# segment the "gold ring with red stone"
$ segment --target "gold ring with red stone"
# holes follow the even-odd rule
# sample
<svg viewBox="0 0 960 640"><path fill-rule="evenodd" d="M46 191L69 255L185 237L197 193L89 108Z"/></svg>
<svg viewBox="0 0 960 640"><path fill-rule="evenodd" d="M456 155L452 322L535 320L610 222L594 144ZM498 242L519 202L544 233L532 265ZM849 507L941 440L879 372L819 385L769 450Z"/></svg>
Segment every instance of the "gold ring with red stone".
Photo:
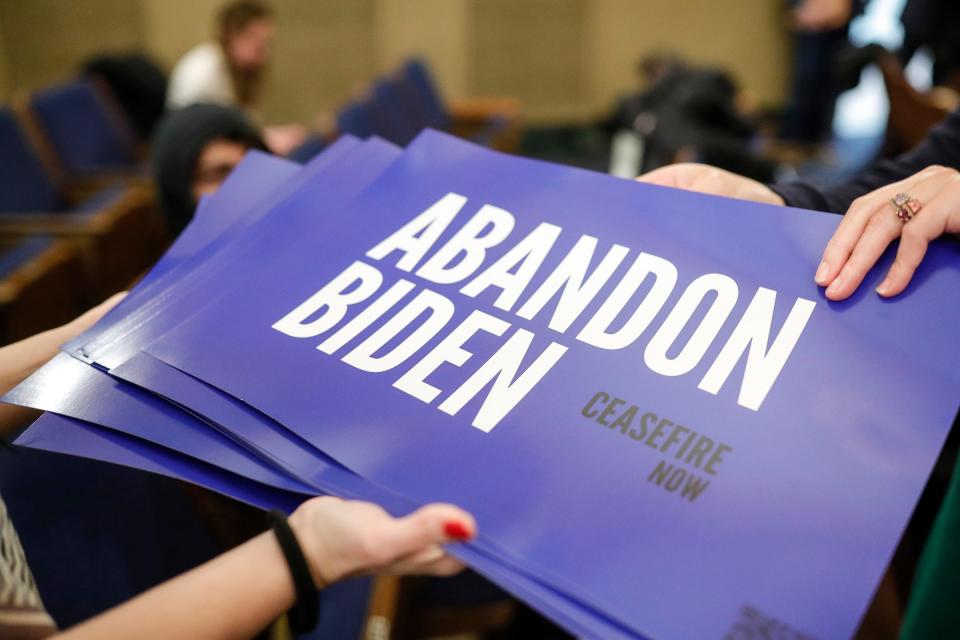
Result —
<svg viewBox="0 0 960 640"><path fill-rule="evenodd" d="M904 223L909 222L919 211L922 207L922 203L905 192L899 193L890 201L898 218Z"/></svg>

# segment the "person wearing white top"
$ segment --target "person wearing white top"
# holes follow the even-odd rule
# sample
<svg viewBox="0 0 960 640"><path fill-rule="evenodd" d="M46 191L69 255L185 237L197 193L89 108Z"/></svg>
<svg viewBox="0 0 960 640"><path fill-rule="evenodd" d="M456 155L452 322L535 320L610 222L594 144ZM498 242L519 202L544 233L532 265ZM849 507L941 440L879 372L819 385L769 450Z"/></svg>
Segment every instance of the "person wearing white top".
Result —
<svg viewBox="0 0 960 640"><path fill-rule="evenodd" d="M228 64L222 48L217 42L206 42L193 47L174 67L168 87L166 101L168 109L181 108L197 102L206 102L231 106L239 106Z"/></svg>
<svg viewBox="0 0 960 640"><path fill-rule="evenodd" d="M260 120L256 107L263 76L270 61L272 44L276 33L274 14L269 7L256 0L235 0L223 7L219 14L217 40L198 44L185 54L174 67L168 85L166 104L169 111L197 103L211 103L234 107L243 111L255 121ZM304 141L308 133L305 127L298 124L264 127L263 137L270 150L279 155L286 155Z"/></svg>

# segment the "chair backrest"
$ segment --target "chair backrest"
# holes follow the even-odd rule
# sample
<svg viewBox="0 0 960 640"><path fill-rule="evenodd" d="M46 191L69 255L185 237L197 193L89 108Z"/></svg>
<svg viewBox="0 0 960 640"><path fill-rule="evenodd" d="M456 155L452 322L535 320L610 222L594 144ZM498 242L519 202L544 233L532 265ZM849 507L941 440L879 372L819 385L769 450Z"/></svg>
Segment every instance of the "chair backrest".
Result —
<svg viewBox="0 0 960 640"><path fill-rule="evenodd" d="M0 112L0 167L4 167L0 173L0 212L6 212L57 211L63 209L65 204L60 192L30 141L23 127L10 107L1 107Z"/></svg>
<svg viewBox="0 0 960 640"><path fill-rule="evenodd" d="M101 79L107 86L142 141L146 141L150 139L155 128L164 113L167 78L164 72L149 56L139 52L130 53L108 53L96 55L83 65L83 74Z"/></svg>
<svg viewBox="0 0 960 640"><path fill-rule="evenodd" d="M390 80L399 99L404 106L405 110L410 116L418 131L431 125L430 120L429 107L422 95L408 75L401 69L391 76Z"/></svg>
<svg viewBox="0 0 960 640"><path fill-rule="evenodd" d="M896 57L888 53L883 53L877 61L882 73L890 104L884 152L889 155L895 155L911 149L924 139L931 129L946 118L956 105L949 107L937 103L932 95L919 92L910 85L902 67Z"/></svg>
<svg viewBox="0 0 960 640"><path fill-rule="evenodd" d="M368 101L376 135L403 147L412 140L422 128L419 124L415 114L410 111L402 99L391 80L385 78L378 80L373 84Z"/></svg>
<svg viewBox="0 0 960 640"><path fill-rule="evenodd" d="M31 97L29 105L42 131L49 141L65 173L75 175L98 170L111 170L135 167L138 161L135 138L119 110L112 104L95 82L85 79L52 87L36 93Z"/></svg>
<svg viewBox="0 0 960 640"><path fill-rule="evenodd" d="M369 106L366 102L362 101L354 100L343 106L338 112L336 116L336 122L337 130L341 133L347 133L355 136L359 138L368 138L375 135L375 129Z"/></svg>
<svg viewBox="0 0 960 640"><path fill-rule="evenodd" d="M439 129L447 129L450 124L450 118L442 98L438 91L427 66L425 62L419 59L411 59L403 66L402 75L406 77L411 86L417 93L427 120L427 126Z"/></svg>
<svg viewBox="0 0 960 640"><path fill-rule="evenodd" d="M6 279L19 268L33 259L43 251L49 248L55 240L52 236L44 234L33 234L24 236L7 237L0 239L0 280Z"/></svg>
<svg viewBox="0 0 960 640"><path fill-rule="evenodd" d="M306 138L303 142L287 154L287 159L292 160L300 164L305 164L321 152L328 146L326 140L318 134L312 134Z"/></svg>

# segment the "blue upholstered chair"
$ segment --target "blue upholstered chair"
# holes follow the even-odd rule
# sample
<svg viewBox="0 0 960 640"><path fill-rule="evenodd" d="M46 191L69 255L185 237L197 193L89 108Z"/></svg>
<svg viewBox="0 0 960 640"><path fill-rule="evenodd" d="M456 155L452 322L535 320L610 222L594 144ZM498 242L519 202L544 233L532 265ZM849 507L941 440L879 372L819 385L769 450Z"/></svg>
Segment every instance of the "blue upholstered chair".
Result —
<svg viewBox="0 0 960 640"><path fill-rule="evenodd" d="M361 100L352 100L339 109L336 115L336 127L338 132L350 134L360 138L367 138L375 134L373 119L370 110L369 104Z"/></svg>
<svg viewBox="0 0 960 640"><path fill-rule="evenodd" d="M444 100L425 62L419 59L410 59L400 70L396 76L396 91L419 115L425 126L447 131L480 144L506 151L513 151L519 141L521 106L517 100L509 98L474 98L450 102Z"/></svg>
<svg viewBox="0 0 960 640"><path fill-rule="evenodd" d="M519 139L520 105L515 99L479 98L446 103L439 92L427 66L422 60L412 59L391 75L376 80L364 96L350 100L336 113L336 131L364 138L376 135L400 145L406 145L425 127L443 130L483 145L506 151L514 150Z"/></svg>
<svg viewBox="0 0 960 640"><path fill-rule="evenodd" d="M405 102L400 91L396 87L396 81L392 78L382 78L374 82L371 88L368 103L376 134L389 141L405 147L424 127L415 111Z"/></svg>
<svg viewBox="0 0 960 640"><path fill-rule="evenodd" d="M452 119L427 67L426 63L419 59L410 59L402 68L399 75L399 80L411 88L419 103L421 112L425 118L427 126L441 130L447 130L452 124Z"/></svg>
<svg viewBox="0 0 960 640"><path fill-rule="evenodd" d="M29 99L29 108L39 128L49 144L64 174L69 177L82 177L100 172L136 171L141 166L135 133L105 88L87 77L35 92Z"/></svg>
<svg viewBox="0 0 960 640"><path fill-rule="evenodd" d="M81 268L79 256L74 246L50 235L33 234L20 236L0 237L0 344L7 344L69 321L83 311Z"/></svg>
<svg viewBox="0 0 960 640"><path fill-rule="evenodd" d="M63 188L63 181L41 155L18 114L8 107L1 107L0 113L0 237L7 238L46 233L75 243L82 256L87 286L88 304L124 287L157 257L165 241L161 224L153 208L153 196L149 189L140 184L129 185L124 182L113 182L104 187L86 191L86 197L77 199Z"/></svg>
<svg viewBox="0 0 960 640"><path fill-rule="evenodd" d="M10 107L0 107L0 165L3 169L0 173L0 212L41 211L56 211L64 209L66 204L58 187L54 183L39 156L32 147L26 133Z"/></svg>
<svg viewBox="0 0 960 640"><path fill-rule="evenodd" d="M287 159L292 160L300 164L305 164L321 152L327 147L327 140L319 134L312 134L305 139L302 143L286 155Z"/></svg>

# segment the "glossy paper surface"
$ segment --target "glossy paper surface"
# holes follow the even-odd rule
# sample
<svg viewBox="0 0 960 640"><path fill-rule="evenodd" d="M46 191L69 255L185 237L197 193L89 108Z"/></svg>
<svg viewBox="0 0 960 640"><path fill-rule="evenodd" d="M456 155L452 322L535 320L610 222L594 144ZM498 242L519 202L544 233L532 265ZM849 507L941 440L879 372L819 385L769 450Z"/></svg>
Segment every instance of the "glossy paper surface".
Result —
<svg viewBox="0 0 960 640"><path fill-rule="evenodd" d="M900 535L956 411L958 346L951 336L960 316L958 255L954 245L934 244L909 292L890 302L872 293L890 258L870 274L859 293L843 305L826 302L811 277L838 217L680 192L499 155L432 133L422 135L374 186L343 210L340 225L314 237L289 237L282 250L216 281L217 304L209 306L145 351L261 410L362 476L418 501L451 500L475 512L484 532L549 582L656 638L722 636L749 610L816 637L850 636ZM296 339L272 326L358 260L378 270L384 279L379 294L402 278L414 283L410 295L331 356L316 347L365 307L359 304L324 335ZM715 395L699 388L750 305L763 289L776 293L768 339L772 343L797 300L815 305L795 347L757 411L740 404L744 355ZM488 388L452 416L437 408L520 328L534 334L524 368L553 341L567 348L556 364L489 433L472 426ZM599 348L576 338L641 251L666 261L676 269L676 283L640 338L620 349ZM629 249L628 257L562 333L548 327L556 298L531 320L515 314L584 234L598 239L592 268L616 243ZM455 311L440 333L396 367L381 373L364 372L340 359L424 289L452 301ZM442 285L417 276L416 270L485 204L511 212L516 227L466 280ZM711 340L698 329L717 295L704 297L663 357L683 362L687 343L703 348L687 371L663 376L648 365L648 346L687 289L710 273L737 296ZM473 298L459 290L543 222L561 227L560 238L510 310L493 306L502 290L492 286ZM470 355L459 367L447 363L428 376L437 398L425 403L392 385L476 309L509 323L502 336L480 333L466 342ZM396 268L401 251L377 260L366 255L369 250L451 192L467 199L459 214L412 271ZM710 448L691 458L687 436ZM411 335L409 326L384 351ZM633 423L623 416L636 405Z"/></svg>
<svg viewBox="0 0 960 640"><path fill-rule="evenodd" d="M164 294L186 274L195 271L199 265L232 244L241 232L258 220L276 204L327 170L346 153L361 143L351 136L343 136L304 166L257 151L250 151L230 175L216 195L205 198L218 200L222 205L214 215L204 215L204 201L200 202L195 216L166 253L127 297L91 329L65 344L63 349L79 358L92 361L88 354L95 352L98 341L105 335L124 335L145 316L143 307L150 308L164 298Z"/></svg>
<svg viewBox="0 0 960 640"><path fill-rule="evenodd" d="M42 416L19 439L18 444L54 452L81 456L165 475L195 484L263 509L279 508L289 513L303 500L302 496L264 486L243 477L231 474L211 465L201 463L136 438L110 431L86 422L47 413ZM615 640L635 639L639 637L525 575L510 570L490 556L463 544L450 550L470 566L543 613L577 636ZM399 516L410 509L384 502L382 495L372 493L364 498L380 503Z"/></svg>
<svg viewBox="0 0 960 640"><path fill-rule="evenodd" d="M50 412L96 424L114 431L144 439L185 455L211 464L247 478L278 488L310 495L318 493L318 489L299 480L252 453L229 435L216 430L184 410L142 389L118 380L64 353L60 353L21 384L3 397L4 401Z"/></svg>
<svg viewBox="0 0 960 640"><path fill-rule="evenodd" d="M415 505L351 473L311 446L301 442L269 418L197 380L141 353L114 371L125 374L135 385L61 354L4 398L10 402L62 413L44 415L18 440L19 444L131 466L189 481L263 508L277 506L288 510L301 499L273 486L310 494L324 489L341 496L375 501L398 515L409 512ZM204 198L193 221L176 243L109 318L92 329L80 343L130 321L129 316L145 317L141 306L148 304L151 316L160 313L156 300L162 297L167 304L176 298L179 278L193 278L207 260L226 246L223 235L268 211L271 198L257 200L257 206L244 208L235 188L242 185L245 197L258 191L274 193L273 199L283 199L304 183L317 180L322 171L316 160L291 181L285 161L260 154L250 154L215 196ZM457 551L473 566L573 633L593 637L637 637L603 616L474 547ZM360 184L384 161L397 156L388 146L373 140L352 164L340 168L344 178L326 181L341 190ZM200 415L195 406L219 416L229 429ZM292 480L278 469L299 470L305 484ZM346 196L330 190L324 194L327 204ZM356 146L343 139L326 153ZM146 375L142 364L156 364L155 375ZM163 399L171 396L182 400L178 406ZM243 428L253 418L254 431ZM225 403L229 412L216 412ZM362 157L367 168L355 164ZM190 394L178 392L185 384Z"/></svg>
<svg viewBox="0 0 960 640"><path fill-rule="evenodd" d="M80 456L139 469L187 481L263 509L279 508L289 513L306 498L302 495L273 488L253 481L246 477L226 472L216 466L207 464L131 436L109 430L94 424L46 412L18 438L18 444L48 451Z"/></svg>

